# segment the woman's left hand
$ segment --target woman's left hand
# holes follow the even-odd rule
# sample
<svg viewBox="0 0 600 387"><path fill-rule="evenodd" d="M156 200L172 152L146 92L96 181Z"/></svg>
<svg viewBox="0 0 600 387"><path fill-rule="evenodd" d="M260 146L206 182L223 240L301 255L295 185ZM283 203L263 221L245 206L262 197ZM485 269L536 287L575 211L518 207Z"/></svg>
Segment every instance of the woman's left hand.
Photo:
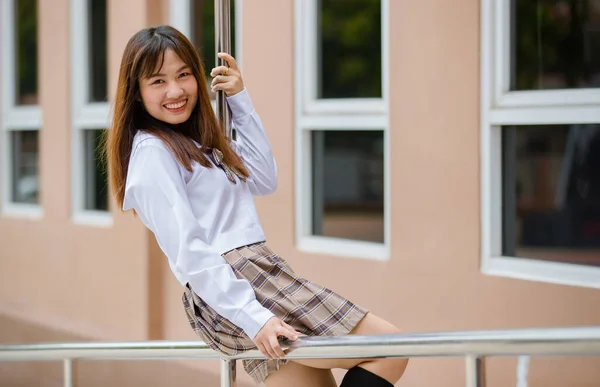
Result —
<svg viewBox="0 0 600 387"><path fill-rule="evenodd" d="M232 96L242 91L244 88L243 80L235 59L230 55L226 53L218 53L218 57L226 62L228 66L219 66L212 69L210 76L214 78L211 83L211 91L215 92L220 90L224 91L227 96Z"/></svg>

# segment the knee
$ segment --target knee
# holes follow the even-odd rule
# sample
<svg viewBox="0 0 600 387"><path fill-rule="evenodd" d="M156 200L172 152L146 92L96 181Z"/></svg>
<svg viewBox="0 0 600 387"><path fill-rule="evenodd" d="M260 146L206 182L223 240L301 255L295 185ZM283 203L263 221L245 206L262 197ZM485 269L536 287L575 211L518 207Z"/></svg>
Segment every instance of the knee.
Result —
<svg viewBox="0 0 600 387"><path fill-rule="evenodd" d="M409 359L407 358L387 358L383 359L373 360L360 364L360 367L364 368L373 373L385 379L394 385L403 375L407 367Z"/></svg>
<svg viewBox="0 0 600 387"><path fill-rule="evenodd" d="M408 365L409 359L407 358L388 358L384 359L378 359L374 361L380 363L375 367L379 368L381 373L379 375L383 377L389 381L393 384L397 382L403 375ZM404 332L401 329L391 324L390 324L387 330L386 334L400 334Z"/></svg>
<svg viewBox="0 0 600 387"><path fill-rule="evenodd" d="M394 359L391 359L394 361L394 365L392 367L394 374L397 378L399 380L403 375L408 365L409 359L407 358L398 358Z"/></svg>
<svg viewBox="0 0 600 387"><path fill-rule="evenodd" d="M387 363L383 365L384 370L385 374L389 377L388 381L389 380L393 383L397 382L403 375L408 365L409 358L393 358L389 359L385 359Z"/></svg>

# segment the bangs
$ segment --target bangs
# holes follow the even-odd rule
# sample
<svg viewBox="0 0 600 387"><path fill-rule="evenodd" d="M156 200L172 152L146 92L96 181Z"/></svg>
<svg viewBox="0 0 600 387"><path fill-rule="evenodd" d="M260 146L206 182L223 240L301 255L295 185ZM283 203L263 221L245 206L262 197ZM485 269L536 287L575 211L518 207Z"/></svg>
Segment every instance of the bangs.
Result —
<svg viewBox="0 0 600 387"><path fill-rule="evenodd" d="M187 65L191 66L189 55L186 55L185 48L170 37L162 34L155 34L141 50L140 50L137 62L134 66L136 69L135 73L138 79L146 79L155 74L163 67L165 53L169 48L182 59Z"/></svg>

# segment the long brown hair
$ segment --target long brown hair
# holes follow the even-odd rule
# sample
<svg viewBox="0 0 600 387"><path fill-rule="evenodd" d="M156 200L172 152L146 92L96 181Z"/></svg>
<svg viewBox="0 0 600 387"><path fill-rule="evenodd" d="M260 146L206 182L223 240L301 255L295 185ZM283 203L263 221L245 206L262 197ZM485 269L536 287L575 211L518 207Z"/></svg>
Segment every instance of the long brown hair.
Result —
<svg viewBox="0 0 600 387"><path fill-rule="evenodd" d="M108 165L111 188L116 197L120 209L123 205L126 180L134 136L139 129L151 133L161 139L173 153L180 164L191 172L194 160L207 168L214 167L205 154L208 148L218 148L223 154L223 160L232 170L245 177L250 176L239 156L231 148L214 113L204 77L204 69L198 53L189 40L175 28L168 26L158 26L141 30L130 39L125 48L120 67L112 124L106 134L103 148ZM147 78L162 66L166 49L172 49L190 68L198 83L198 100L189 119L184 123L177 125L171 125L153 118L147 113L142 104L139 84L140 80ZM200 149L195 143L201 144Z"/></svg>

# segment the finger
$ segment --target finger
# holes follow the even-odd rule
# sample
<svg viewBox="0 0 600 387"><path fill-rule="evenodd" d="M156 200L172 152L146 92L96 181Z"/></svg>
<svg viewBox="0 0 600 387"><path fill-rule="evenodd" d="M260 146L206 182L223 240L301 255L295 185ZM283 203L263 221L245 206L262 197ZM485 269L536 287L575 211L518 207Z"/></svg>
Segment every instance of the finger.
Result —
<svg viewBox="0 0 600 387"><path fill-rule="evenodd" d="M287 338L293 340L295 340L299 338L300 334L300 332L296 331L293 327L288 324L284 322L282 322L283 326L287 329L288 333L291 336L286 335Z"/></svg>
<svg viewBox="0 0 600 387"><path fill-rule="evenodd" d="M264 345L262 342L257 345L259 348L261 352L266 358L271 359L272 357L272 356L269 350L268 346Z"/></svg>
<svg viewBox="0 0 600 387"><path fill-rule="evenodd" d="M219 91L223 91L227 93L229 93L230 92L232 87L230 82L225 82L223 83L219 83L213 86L211 86L211 91L215 92Z"/></svg>
<svg viewBox="0 0 600 387"><path fill-rule="evenodd" d="M235 70L239 70L238 69L237 63L234 57L226 53L219 53L217 54L219 58L225 60L229 66L230 67Z"/></svg>
<svg viewBox="0 0 600 387"><path fill-rule="evenodd" d="M281 358L285 356L285 354L282 349L280 345L278 340L277 335L273 335L269 337L269 341L273 352L276 356L277 358Z"/></svg>
<svg viewBox="0 0 600 387"><path fill-rule="evenodd" d="M256 345L259 350L266 358L270 358L270 356L264 345L263 345L260 343L256 343Z"/></svg>
<svg viewBox="0 0 600 387"><path fill-rule="evenodd" d="M284 336L291 341L296 341L298 337L298 335L296 331L292 328L286 325L282 325L279 329L278 333L279 335Z"/></svg>
<svg viewBox="0 0 600 387"><path fill-rule="evenodd" d="M230 76L218 75L217 77L213 78L213 80L211 82L211 86L213 86L220 83L224 83L228 82L232 80L232 77Z"/></svg>
<svg viewBox="0 0 600 387"><path fill-rule="evenodd" d="M211 85L211 89L214 91L221 90L225 87L223 86L227 83L218 83Z"/></svg>
<svg viewBox="0 0 600 387"><path fill-rule="evenodd" d="M215 77L220 75L222 76L227 75L231 75L234 70L226 66L219 66L212 69L210 75L211 77Z"/></svg>
<svg viewBox="0 0 600 387"><path fill-rule="evenodd" d="M267 339L263 342L265 350L265 351L267 355L266 355L269 359L273 359L277 356L272 347L269 341Z"/></svg>

